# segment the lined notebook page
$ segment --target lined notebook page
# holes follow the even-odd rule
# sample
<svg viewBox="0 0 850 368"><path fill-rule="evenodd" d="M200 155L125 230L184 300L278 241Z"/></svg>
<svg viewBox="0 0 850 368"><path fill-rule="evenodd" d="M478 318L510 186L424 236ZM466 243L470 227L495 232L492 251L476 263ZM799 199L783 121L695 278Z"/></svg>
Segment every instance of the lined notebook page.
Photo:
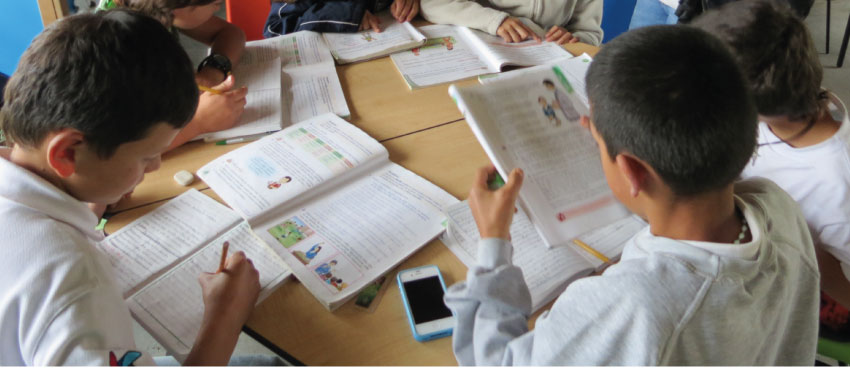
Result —
<svg viewBox="0 0 850 368"><path fill-rule="evenodd" d="M570 280L587 273L599 265L600 261L582 254L583 250L570 245L547 248L539 234L521 209L514 215L511 227L511 236L514 249L512 263L523 270L523 276L532 296L532 307L534 312L560 294L566 287ZM449 220L447 231L441 238L445 245L468 267L475 265L478 243L480 236L466 200L446 209ZM623 245L639 230L646 225L632 215L609 225L582 235L578 237L611 259L621 253Z"/></svg>
<svg viewBox="0 0 850 368"><path fill-rule="evenodd" d="M246 221L210 243L179 265L132 296L126 301L135 318L162 344L173 354L180 356L187 354L191 349L200 328L204 311L202 293L198 278L202 272L215 272L219 264L223 242L229 241L229 254L242 250L258 269L262 288L261 299L267 295L290 274L288 267L263 243L255 237Z"/></svg>
<svg viewBox="0 0 850 368"><path fill-rule="evenodd" d="M115 276L122 293L125 298L167 269L180 261L202 246L237 224L241 219L237 214L208 196L192 189L172 200L148 214L134 221L103 240L96 246L107 256L115 271Z"/></svg>

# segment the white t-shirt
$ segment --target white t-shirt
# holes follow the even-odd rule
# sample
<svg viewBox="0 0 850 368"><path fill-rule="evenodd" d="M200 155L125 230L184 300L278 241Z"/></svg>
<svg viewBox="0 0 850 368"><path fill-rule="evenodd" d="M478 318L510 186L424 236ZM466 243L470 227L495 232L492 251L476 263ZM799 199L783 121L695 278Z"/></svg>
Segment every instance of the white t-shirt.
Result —
<svg viewBox="0 0 850 368"><path fill-rule="evenodd" d="M850 123L850 118L843 102L834 95L830 95L830 110L834 119L841 122L841 126L834 136L818 144L802 148L794 148L782 142L772 133L767 124L759 123L759 147L757 154L745 168L742 174L742 178L763 177L773 181L790 194L799 205L806 220L815 244L821 246L840 261L846 277L850 278Z"/></svg>
<svg viewBox="0 0 850 368"><path fill-rule="evenodd" d="M87 206L36 175L10 162L4 157L8 150L0 150L0 256L0 365L130 365L154 365L151 356L135 350L130 314L114 281L112 267L95 247L94 243L102 238L102 234L94 229L98 220Z"/></svg>

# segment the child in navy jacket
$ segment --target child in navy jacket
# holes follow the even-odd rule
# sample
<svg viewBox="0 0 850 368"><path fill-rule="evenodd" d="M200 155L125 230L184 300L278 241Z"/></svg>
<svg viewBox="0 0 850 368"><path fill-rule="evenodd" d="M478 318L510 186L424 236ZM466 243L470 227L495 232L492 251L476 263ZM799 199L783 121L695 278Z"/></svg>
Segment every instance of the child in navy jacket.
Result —
<svg viewBox="0 0 850 368"><path fill-rule="evenodd" d="M270 12L263 30L264 37L269 38L304 30L320 32L332 32L349 33L371 28L376 32L380 32L379 19L373 14L389 7L394 18L400 22L410 21L419 13L419 0L273 0Z"/></svg>

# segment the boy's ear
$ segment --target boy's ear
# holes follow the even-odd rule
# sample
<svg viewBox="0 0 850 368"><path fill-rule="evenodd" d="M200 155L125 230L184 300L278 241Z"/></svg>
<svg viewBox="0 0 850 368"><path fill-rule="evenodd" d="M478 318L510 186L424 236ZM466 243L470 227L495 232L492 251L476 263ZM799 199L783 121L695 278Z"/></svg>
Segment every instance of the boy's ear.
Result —
<svg viewBox="0 0 850 368"><path fill-rule="evenodd" d="M81 146L84 140L84 135L79 131L72 129L65 129L49 136L47 143L47 163L54 172L62 178L66 178L74 174L77 168L77 153Z"/></svg>
<svg viewBox="0 0 850 368"><path fill-rule="evenodd" d="M650 174L649 169L645 163L639 159L628 154L618 154L615 159L617 165L620 172L629 184L630 195L636 198L641 191L646 189L647 180Z"/></svg>

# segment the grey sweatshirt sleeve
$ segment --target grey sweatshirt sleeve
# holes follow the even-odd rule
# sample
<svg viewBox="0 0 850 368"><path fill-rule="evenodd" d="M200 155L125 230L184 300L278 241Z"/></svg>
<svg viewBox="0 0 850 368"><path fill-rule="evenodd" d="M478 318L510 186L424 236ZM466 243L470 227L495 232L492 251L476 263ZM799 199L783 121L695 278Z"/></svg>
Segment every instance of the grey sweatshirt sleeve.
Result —
<svg viewBox="0 0 850 368"><path fill-rule="evenodd" d="M427 20L433 23L440 24L449 24L458 25L481 30L489 33L495 35L499 27L504 19L509 16L508 13L484 6L472 0L421 0L420 9L422 16Z"/></svg>
<svg viewBox="0 0 850 368"><path fill-rule="evenodd" d="M511 264L512 246L507 240L495 238L489 238L480 240L478 248L478 264L469 270L466 281L453 285L448 291L445 297L445 302L455 315L456 323L453 334L453 349L460 365L497 365L528 364L531 352L532 332L528 332L528 320L531 310L531 296L520 269Z"/></svg>
<svg viewBox="0 0 850 368"><path fill-rule="evenodd" d="M576 4L572 15L565 27L570 32L582 42L597 46L601 44L603 37L603 31L601 27L601 23L603 14L603 0L578 0Z"/></svg>

